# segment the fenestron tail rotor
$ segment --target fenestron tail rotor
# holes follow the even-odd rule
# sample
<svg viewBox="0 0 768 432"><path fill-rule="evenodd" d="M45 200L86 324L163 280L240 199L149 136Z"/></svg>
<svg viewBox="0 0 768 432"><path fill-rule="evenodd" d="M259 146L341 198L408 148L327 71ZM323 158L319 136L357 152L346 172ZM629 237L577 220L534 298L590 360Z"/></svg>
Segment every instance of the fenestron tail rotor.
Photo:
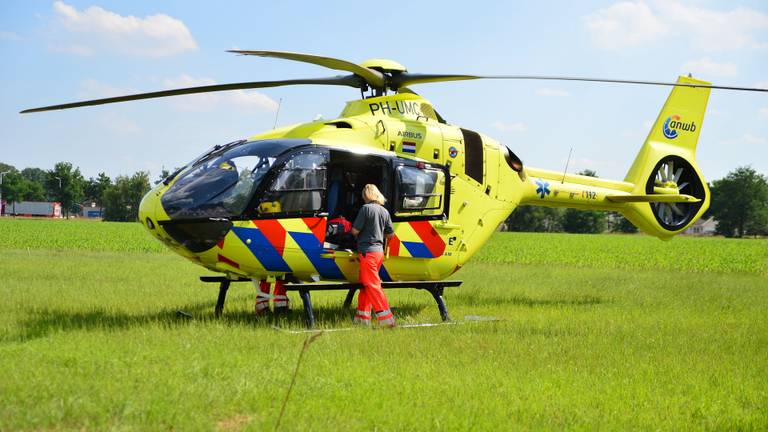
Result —
<svg viewBox="0 0 768 432"><path fill-rule="evenodd" d="M55 105L24 110L20 113L28 113L72 108L154 98L211 92L299 85L331 85L358 88L363 91L371 89L374 95L381 95L389 90L398 91L412 85L455 81L476 80L540 80L649 85L657 86L686 87L747 91L768 92L768 89L717 85L634 80L607 79L601 78L536 75L486 75L409 73L403 66L393 61L384 59L374 59L358 64L345 60L311 54L276 51L252 50L229 50L229 52L244 55L276 58L313 64L351 74L327 78L316 78L250 82L203 86L152 92Z"/></svg>
<svg viewBox="0 0 768 432"><path fill-rule="evenodd" d="M667 156L657 163L646 185L646 194L653 194L661 189L666 191L677 188L678 194L688 195L698 198L698 202L651 202L650 206L658 222L666 229L672 231L679 229L689 223L699 210L705 197L705 190L699 177L691 164L683 158L676 156Z"/></svg>

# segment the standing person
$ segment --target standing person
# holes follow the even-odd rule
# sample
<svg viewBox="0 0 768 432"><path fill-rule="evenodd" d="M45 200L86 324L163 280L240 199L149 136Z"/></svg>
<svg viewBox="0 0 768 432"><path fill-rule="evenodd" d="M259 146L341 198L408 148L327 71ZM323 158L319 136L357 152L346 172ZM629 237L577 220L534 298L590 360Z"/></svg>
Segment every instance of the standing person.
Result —
<svg viewBox="0 0 768 432"><path fill-rule="evenodd" d="M252 279L257 292L257 297L255 305L255 310L256 316L265 316L269 311L270 290L271 286L269 281L265 279L259 281ZM284 285L284 281L278 278L274 282L274 291L273 302L275 314L287 314L290 309L289 299L287 296L287 291Z"/></svg>
<svg viewBox="0 0 768 432"><path fill-rule="evenodd" d="M381 326L395 327L395 321L382 287L379 272L384 256L385 237L389 240L394 234L391 218L387 210L384 206L386 200L377 187L373 184L366 184L362 192L362 196L366 204L362 206L355 219L352 229L352 234L357 237L357 241L360 264L359 279L362 285L358 295L358 306L354 320L356 324L370 325L372 307Z"/></svg>

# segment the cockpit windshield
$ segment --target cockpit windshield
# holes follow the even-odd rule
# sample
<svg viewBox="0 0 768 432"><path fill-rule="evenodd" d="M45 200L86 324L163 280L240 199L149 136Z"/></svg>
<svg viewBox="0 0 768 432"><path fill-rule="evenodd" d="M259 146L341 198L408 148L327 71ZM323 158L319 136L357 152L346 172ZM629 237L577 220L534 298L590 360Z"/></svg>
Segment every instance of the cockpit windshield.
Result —
<svg viewBox="0 0 768 432"><path fill-rule="evenodd" d="M238 143L234 145L228 145L208 153L191 164L191 168L187 169L165 193L161 201L164 209L171 219L223 218L240 216L244 212L256 189L279 155L296 145L309 144L309 140L264 140Z"/></svg>

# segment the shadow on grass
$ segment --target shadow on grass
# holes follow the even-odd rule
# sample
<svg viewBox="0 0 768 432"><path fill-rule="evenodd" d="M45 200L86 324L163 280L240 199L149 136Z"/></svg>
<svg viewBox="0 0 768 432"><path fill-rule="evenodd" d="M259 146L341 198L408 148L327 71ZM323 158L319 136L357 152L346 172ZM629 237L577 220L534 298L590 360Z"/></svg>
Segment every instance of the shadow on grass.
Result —
<svg viewBox="0 0 768 432"><path fill-rule="evenodd" d="M535 298L523 295L514 295L512 296L476 296L472 297L466 296L456 296L451 298L452 303L465 306L488 306L509 305L531 307L550 307L573 306L592 306L607 303L609 302L599 297L586 295L569 298Z"/></svg>
<svg viewBox="0 0 768 432"><path fill-rule="evenodd" d="M44 337L55 332L63 332L89 330L99 330L114 331L151 325L157 325L169 329L187 326L194 322L239 327L250 326L255 329L277 327L304 329L306 324L304 311L300 303L285 315L269 315L257 318L252 311L242 309L229 311L225 308L224 312L219 319L214 316L214 301L185 305L177 309L164 309L144 314L137 314L103 308L98 308L82 311L51 309L47 308L34 310L24 319L19 322L19 330L14 334L7 334L0 337L0 343L25 342ZM331 307L314 308L317 329L350 325L354 312L353 308L346 309L340 305ZM427 305L405 304L393 309L394 314L399 317L417 315ZM183 311L187 316L176 311Z"/></svg>

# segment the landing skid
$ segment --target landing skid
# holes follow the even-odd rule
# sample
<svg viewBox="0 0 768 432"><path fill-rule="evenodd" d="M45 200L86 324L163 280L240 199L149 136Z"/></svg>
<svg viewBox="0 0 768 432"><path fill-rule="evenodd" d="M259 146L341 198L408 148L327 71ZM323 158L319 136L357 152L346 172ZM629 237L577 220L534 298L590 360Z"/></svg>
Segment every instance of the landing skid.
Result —
<svg viewBox="0 0 768 432"><path fill-rule="evenodd" d="M316 320L312 306L310 291L348 290L343 305L345 309L350 307L356 291L361 288L361 283L309 283L305 284L284 284L287 291L298 291L303 304L307 328L314 328ZM382 288L386 289L403 288L423 289L429 292L435 301L443 321L451 321L443 296L445 288L460 286L462 281L452 281L414 281L392 282L382 282ZM220 317L223 312L226 296L232 282L248 282L252 280L245 278L231 279L221 276L201 276L200 281L208 283L219 283L219 292L215 309L215 316Z"/></svg>

